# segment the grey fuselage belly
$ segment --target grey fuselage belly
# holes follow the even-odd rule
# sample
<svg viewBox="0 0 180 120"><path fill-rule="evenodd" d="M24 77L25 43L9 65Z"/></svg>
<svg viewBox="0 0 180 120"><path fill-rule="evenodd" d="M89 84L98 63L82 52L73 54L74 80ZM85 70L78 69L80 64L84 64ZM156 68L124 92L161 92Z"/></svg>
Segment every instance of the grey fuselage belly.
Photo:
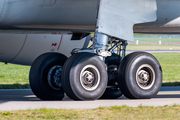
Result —
<svg viewBox="0 0 180 120"><path fill-rule="evenodd" d="M99 0L0 0L0 28L2 31L5 30L48 30L81 31L94 31L95 29L97 19ZM137 24L134 28L134 32L159 33L180 33L180 17L179 19L180 13L180 0L157 0L157 20L154 22L142 24Z"/></svg>

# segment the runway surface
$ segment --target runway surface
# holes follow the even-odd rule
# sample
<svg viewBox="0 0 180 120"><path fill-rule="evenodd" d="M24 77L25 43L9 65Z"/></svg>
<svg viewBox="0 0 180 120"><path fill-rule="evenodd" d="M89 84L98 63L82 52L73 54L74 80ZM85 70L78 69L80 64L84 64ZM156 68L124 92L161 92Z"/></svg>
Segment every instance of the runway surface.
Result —
<svg viewBox="0 0 180 120"><path fill-rule="evenodd" d="M160 91L156 97L151 99L131 100L123 96L118 99L112 100L114 99L105 100L85 101L74 101L66 97L61 101L43 101L35 97L35 96L30 89L14 89L0 90L0 111L19 110L35 109L46 108L65 109L92 109L97 108L102 106L105 107L116 106L120 106L124 105L133 107L142 106L160 106L177 104L180 105L180 87L162 87Z"/></svg>

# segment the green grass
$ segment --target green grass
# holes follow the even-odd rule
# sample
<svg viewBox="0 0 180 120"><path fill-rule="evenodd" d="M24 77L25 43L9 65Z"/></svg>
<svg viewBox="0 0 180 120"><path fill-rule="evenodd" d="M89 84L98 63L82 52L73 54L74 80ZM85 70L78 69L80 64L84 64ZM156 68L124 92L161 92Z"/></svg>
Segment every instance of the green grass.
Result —
<svg viewBox="0 0 180 120"><path fill-rule="evenodd" d="M9 119L13 120L20 119L34 119L38 120L45 119L57 120L62 119L66 119L95 120L179 120L180 118L180 106L178 105L173 105L173 106L153 107L144 107L140 106L135 108L124 106L119 107L117 106L112 107L108 108L102 107L95 109L89 109L79 110L81 109L76 110L52 109L29 110L21 111L8 111L0 112L0 119L2 120Z"/></svg>
<svg viewBox="0 0 180 120"><path fill-rule="evenodd" d="M168 82L164 81L162 84L162 86L180 86L180 81L172 81Z"/></svg>
<svg viewBox="0 0 180 120"><path fill-rule="evenodd" d="M180 81L180 53L154 53L153 55L157 58L160 63L162 67L163 73L163 81L166 82L176 81Z"/></svg>
<svg viewBox="0 0 180 120"><path fill-rule="evenodd" d="M130 44L127 46L127 50L180 50L180 45L160 45L146 44L140 44L138 45L134 44Z"/></svg>
<svg viewBox="0 0 180 120"><path fill-rule="evenodd" d="M137 40L145 42L160 42L158 41L167 42L180 42L180 38L176 37L166 38L168 37L164 38L165 37L157 38L159 37L152 38L148 37L150 38L146 37L148 38L142 37L134 37L134 40L137 41Z"/></svg>
<svg viewBox="0 0 180 120"><path fill-rule="evenodd" d="M26 88L30 88L29 83L29 74L30 66L26 66L10 64L5 65L4 63L0 63L0 89L8 89L13 88L11 89ZM153 53L153 54L159 61L162 67L163 73L163 85L169 86L170 84L171 86L174 85L179 86L180 84L180 53Z"/></svg>
<svg viewBox="0 0 180 120"><path fill-rule="evenodd" d="M1 84L0 85L0 89L30 89L30 87L29 82L25 84L21 83L17 83L11 84L12 83L6 84L8 83L3 84L5 83Z"/></svg>
<svg viewBox="0 0 180 120"><path fill-rule="evenodd" d="M29 74L30 66L24 66L20 65L8 64L7 65L3 63L0 63L0 84L13 84L17 83L24 84L28 84L29 82L28 83L29 79Z"/></svg>

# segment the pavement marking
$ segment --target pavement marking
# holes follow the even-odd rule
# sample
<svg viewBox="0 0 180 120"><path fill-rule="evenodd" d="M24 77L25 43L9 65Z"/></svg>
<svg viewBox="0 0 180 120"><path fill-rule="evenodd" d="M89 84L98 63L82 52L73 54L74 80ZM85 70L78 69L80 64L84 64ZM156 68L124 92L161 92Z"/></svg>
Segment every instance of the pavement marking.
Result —
<svg viewBox="0 0 180 120"><path fill-rule="evenodd" d="M156 95L180 95L180 93L159 93Z"/></svg>

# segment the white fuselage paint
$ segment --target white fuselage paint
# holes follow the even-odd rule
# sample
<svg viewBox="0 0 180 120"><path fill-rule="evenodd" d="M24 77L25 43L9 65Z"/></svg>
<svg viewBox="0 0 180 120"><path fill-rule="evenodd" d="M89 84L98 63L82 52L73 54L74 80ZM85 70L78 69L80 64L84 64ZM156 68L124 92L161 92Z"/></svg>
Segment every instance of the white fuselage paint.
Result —
<svg viewBox="0 0 180 120"><path fill-rule="evenodd" d="M19 64L26 65L31 65L34 60L43 53L54 52L60 53L68 57L72 54L70 54L73 48L82 48L86 39L86 38L80 39L82 40L71 40L72 34L21 34L3 33L5 34L0 34L0 61L3 62Z"/></svg>

